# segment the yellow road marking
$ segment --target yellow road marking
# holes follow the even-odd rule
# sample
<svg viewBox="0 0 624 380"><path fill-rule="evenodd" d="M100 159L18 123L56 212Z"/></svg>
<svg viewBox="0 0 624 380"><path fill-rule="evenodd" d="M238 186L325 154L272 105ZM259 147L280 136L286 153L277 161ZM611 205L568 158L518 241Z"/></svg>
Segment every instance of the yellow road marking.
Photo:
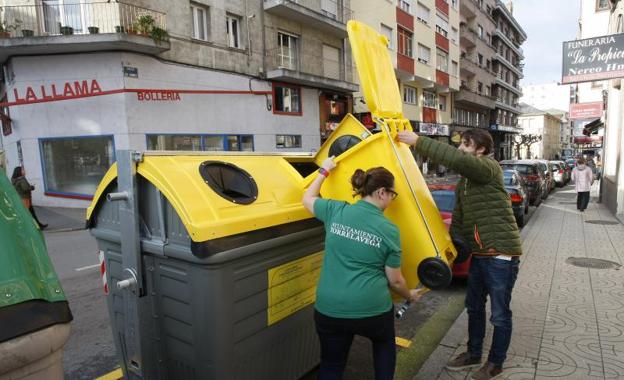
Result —
<svg viewBox="0 0 624 380"><path fill-rule="evenodd" d="M95 379L96 380L118 380L123 379L123 373L121 369L122 368L117 368L117 369Z"/></svg>
<svg viewBox="0 0 624 380"><path fill-rule="evenodd" d="M406 348L410 347L411 343L411 341L407 339L399 337L395 337L395 344L401 347Z"/></svg>

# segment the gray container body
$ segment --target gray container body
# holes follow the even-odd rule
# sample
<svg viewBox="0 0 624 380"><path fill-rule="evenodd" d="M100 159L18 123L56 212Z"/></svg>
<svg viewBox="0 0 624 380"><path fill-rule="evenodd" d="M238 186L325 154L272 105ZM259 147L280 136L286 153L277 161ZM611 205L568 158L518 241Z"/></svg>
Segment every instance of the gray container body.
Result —
<svg viewBox="0 0 624 380"><path fill-rule="evenodd" d="M236 235L224 251L202 258L193 255L189 236L175 210L152 184L139 178L138 188L141 232L141 262L146 292L144 297L129 297L126 290L118 290L115 284L125 277L122 264L119 202L101 201L96 210L91 232L95 236L100 250L104 252L109 290L107 300L114 338L126 379L298 379L318 365L320 349L313 322L313 303L268 326L268 270L322 251L324 247L324 228L318 223L309 223L294 230L273 231L263 240L256 237L247 244L245 234ZM126 343L136 338L137 334L140 340L140 360L135 360L127 356ZM133 308L138 308L138 325L127 324L125 314ZM112 185L110 192L117 191Z"/></svg>

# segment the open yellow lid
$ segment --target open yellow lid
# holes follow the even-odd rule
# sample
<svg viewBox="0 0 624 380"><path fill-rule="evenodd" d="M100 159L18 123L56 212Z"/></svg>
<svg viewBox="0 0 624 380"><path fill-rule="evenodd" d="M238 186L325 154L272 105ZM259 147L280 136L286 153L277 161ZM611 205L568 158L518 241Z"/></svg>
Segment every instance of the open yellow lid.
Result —
<svg viewBox="0 0 624 380"><path fill-rule="evenodd" d="M368 26L360 22L352 20L348 22L347 29L352 50L352 55L357 67L360 80L360 86L369 109L374 116L385 118L403 118L402 111L402 100L390 55L388 51L388 42L387 38Z"/></svg>

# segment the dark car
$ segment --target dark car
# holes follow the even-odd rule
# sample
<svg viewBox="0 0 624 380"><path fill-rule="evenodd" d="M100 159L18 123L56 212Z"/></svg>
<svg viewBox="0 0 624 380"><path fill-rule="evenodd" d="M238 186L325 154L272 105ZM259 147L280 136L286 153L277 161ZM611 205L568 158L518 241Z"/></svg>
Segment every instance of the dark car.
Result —
<svg viewBox="0 0 624 380"><path fill-rule="evenodd" d="M550 192L555 188L556 184L554 178L554 174L552 169L549 164L549 160L537 159L533 161L537 161L541 169L543 172L545 180L547 184L546 191L543 192L543 199L548 198Z"/></svg>
<svg viewBox="0 0 624 380"><path fill-rule="evenodd" d="M539 206L542 200L544 191L547 191L546 184L543 173L538 163L532 160L505 160L500 162L501 167L505 170L515 170L520 174L526 185L528 192L529 201L530 205Z"/></svg>
<svg viewBox="0 0 624 380"><path fill-rule="evenodd" d="M515 170L503 170L504 178L504 185L510 197L514 214L518 227L523 227L525 224L526 216L529 210L529 200L528 191L525 183L521 175Z"/></svg>

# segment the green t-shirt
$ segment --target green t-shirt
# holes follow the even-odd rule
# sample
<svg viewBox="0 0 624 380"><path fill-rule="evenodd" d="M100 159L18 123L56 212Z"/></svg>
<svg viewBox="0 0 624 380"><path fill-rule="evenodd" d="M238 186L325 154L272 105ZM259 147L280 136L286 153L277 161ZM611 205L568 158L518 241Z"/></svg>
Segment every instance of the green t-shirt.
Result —
<svg viewBox="0 0 624 380"><path fill-rule="evenodd" d="M324 261L317 289L316 308L320 313L337 318L362 318L378 315L391 310L392 302L384 267L400 268L401 260L401 248L398 228L384 216L381 210L371 203L361 200L352 205L346 202L321 199L314 201L314 213L317 218L324 222L326 233Z"/></svg>

